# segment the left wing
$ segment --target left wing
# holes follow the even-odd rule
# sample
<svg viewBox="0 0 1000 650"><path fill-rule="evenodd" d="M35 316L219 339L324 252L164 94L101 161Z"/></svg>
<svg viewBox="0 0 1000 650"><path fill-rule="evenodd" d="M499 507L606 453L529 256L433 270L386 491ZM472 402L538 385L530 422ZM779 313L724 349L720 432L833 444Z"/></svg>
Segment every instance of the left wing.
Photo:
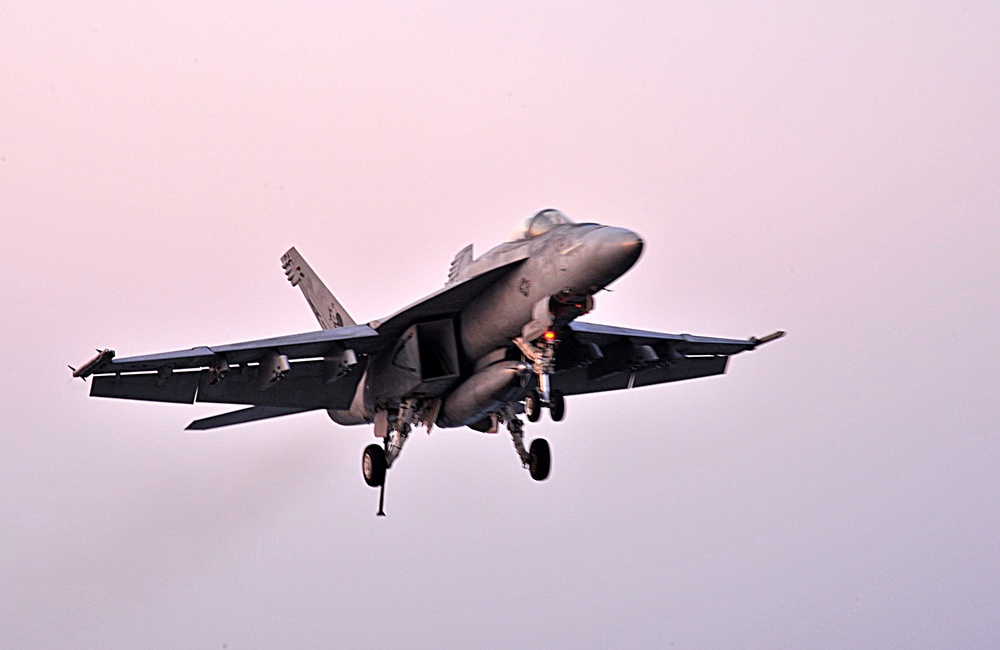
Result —
<svg viewBox="0 0 1000 650"><path fill-rule="evenodd" d="M569 325L569 333L560 344L556 372L552 378L553 386L567 395L623 389L721 374L725 372L729 357L784 336L784 332L775 332L765 337L740 340L655 332L573 321Z"/></svg>

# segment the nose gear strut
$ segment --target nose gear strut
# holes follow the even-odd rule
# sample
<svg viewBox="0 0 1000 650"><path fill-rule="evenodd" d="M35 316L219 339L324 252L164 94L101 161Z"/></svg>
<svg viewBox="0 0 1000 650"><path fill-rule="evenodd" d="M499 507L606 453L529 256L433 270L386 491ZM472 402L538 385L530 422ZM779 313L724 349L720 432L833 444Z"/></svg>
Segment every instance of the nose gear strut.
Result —
<svg viewBox="0 0 1000 650"><path fill-rule="evenodd" d="M532 370L537 377L539 389L530 391L525 398L525 413L529 421L534 422L540 418L540 408L548 407L553 421L561 421L565 414L565 402L562 394L559 390L551 388L551 376L555 370L555 352L558 345L558 340L554 331L546 330L536 341L528 342L522 337L514 338L513 342L527 359L532 363Z"/></svg>

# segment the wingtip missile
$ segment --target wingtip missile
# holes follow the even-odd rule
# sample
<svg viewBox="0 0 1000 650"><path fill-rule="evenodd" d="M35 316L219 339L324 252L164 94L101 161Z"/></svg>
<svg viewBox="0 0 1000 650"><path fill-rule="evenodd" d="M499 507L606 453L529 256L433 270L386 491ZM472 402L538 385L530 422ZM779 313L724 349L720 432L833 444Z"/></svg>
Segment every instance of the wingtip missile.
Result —
<svg viewBox="0 0 1000 650"><path fill-rule="evenodd" d="M752 337L749 339L753 345L753 349L762 345L786 336L786 332L779 330L760 338Z"/></svg>
<svg viewBox="0 0 1000 650"><path fill-rule="evenodd" d="M115 355L115 350L105 349L99 350L97 355L85 363L78 369L69 366L73 373L74 378L78 377L85 380L89 376L95 372L99 367L112 360Z"/></svg>

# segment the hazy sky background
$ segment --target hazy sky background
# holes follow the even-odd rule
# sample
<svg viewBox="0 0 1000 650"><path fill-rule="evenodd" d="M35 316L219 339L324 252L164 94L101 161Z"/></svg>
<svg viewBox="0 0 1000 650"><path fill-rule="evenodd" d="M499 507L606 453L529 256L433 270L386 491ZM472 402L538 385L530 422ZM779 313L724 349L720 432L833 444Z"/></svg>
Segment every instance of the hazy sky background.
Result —
<svg viewBox="0 0 1000 650"><path fill-rule="evenodd" d="M1000 335L1000 6L993 2L919 3L512 3L489 9L462 3L250 3L235 4L11 3L0 10L0 214L4 247L0 325L6 356L0 380L0 647L136 648L402 647L989 648L1000 647ZM184 432L188 422L226 409L91 399L67 369L103 346L131 355L313 330L311 311L281 273L279 255L295 244L359 322L384 316L443 285L452 256L470 241L483 253L535 210L551 205L573 218L630 227L647 240L644 255L587 320L668 331L740 337L787 329L787 339L733 359L727 376L569 400L566 422L528 425L528 436L551 440L553 476L538 485L522 470L508 437L455 429L415 435L388 479L387 519L375 519L377 496L359 475L369 428L340 428L318 412L213 432Z"/></svg>

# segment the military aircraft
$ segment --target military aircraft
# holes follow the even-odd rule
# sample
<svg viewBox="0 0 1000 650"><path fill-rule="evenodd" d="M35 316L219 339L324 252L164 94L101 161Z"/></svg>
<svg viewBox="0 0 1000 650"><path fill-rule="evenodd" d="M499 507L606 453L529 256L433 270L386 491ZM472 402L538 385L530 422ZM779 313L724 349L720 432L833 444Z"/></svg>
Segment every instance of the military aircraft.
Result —
<svg viewBox="0 0 1000 650"><path fill-rule="evenodd" d="M528 218L510 239L476 259L471 244L455 255L444 288L380 321L357 324L294 247L280 259L288 280L302 291L322 330L267 339L119 359L108 348L73 372L74 377L92 377L91 396L183 403L205 402L250 405L246 408L194 421L186 428L202 430L322 409L339 425L372 424L381 444L369 444L362 454L362 472L367 485L381 488L378 515L383 515L385 479L414 427L466 427L491 434L505 425L522 464L539 482L549 476L551 459L548 441L537 437L526 449L521 414L535 423L545 408L554 422L564 419L567 396L644 386L725 373L729 357L779 338L784 332L743 340L661 333L577 321L594 308L594 295L629 270L640 257L644 241L631 230L592 223L574 223L558 210L545 209Z"/></svg>

